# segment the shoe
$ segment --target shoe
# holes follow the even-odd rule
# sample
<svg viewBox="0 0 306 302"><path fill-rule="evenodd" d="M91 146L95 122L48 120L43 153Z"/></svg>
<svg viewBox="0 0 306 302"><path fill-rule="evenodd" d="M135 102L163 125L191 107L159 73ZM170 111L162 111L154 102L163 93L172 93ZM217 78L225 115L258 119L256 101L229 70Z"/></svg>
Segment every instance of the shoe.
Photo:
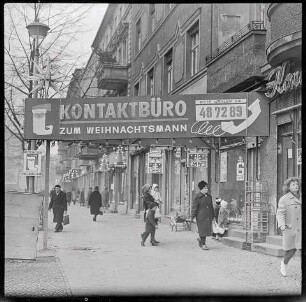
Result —
<svg viewBox="0 0 306 302"><path fill-rule="evenodd" d="M199 238L197 238L198 244L201 249L202 247L201 239Z"/></svg>
<svg viewBox="0 0 306 302"><path fill-rule="evenodd" d="M93 221L96 221L96 218L94 216Z"/></svg>
<svg viewBox="0 0 306 302"><path fill-rule="evenodd" d="M157 244L160 243L159 241L155 240L152 241Z"/></svg>
<svg viewBox="0 0 306 302"><path fill-rule="evenodd" d="M61 231L57 229L56 228L54 232L59 232Z"/></svg>
<svg viewBox="0 0 306 302"><path fill-rule="evenodd" d="M208 250L210 249L206 246L208 245L203 245L202 248L204 250Z"/></svg>
<svg viewBox="0 0 306 302"><path fill-rule="evenodd" d="M154 241L150 241L150 242L152 246L157 246L157 245Z"/></svg>
<svg viewBox="0 0 306 302"><path fill-rule="evenodd" d="M286 270L287 266L282 260L281 265L280 271L281 273L284 277L287 275Z"/></svg>
<svg viewBox="0 0 306 302"><path fill-rule="evenodd" d="M145 246L144 241L141 241L141 246Z"/></svg>
<svg viewBox="0 0 306 302"><path fill-rule="evenodd" d="M101 211L98 212L100 213L98 214L103 215L103 212Z"/></svg>

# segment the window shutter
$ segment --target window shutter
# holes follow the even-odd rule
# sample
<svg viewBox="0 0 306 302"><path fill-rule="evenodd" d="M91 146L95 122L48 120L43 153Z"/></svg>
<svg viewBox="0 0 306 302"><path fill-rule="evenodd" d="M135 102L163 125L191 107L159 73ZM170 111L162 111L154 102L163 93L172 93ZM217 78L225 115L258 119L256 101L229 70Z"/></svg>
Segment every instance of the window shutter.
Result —
<svg viewBox="0 0 306 302"><path fill-rule="evenodd" d="M142 96L146 95L146 83L145 79L142 79L140 82L140 95Z"/></svg>
<svg viewBox="0 0 306 302"><path fill-rule="evenodd" d="M143 43L146 39L148 27L148 19L147 12L144 12L143 16L141 18L141 31L142 41Z"/></svg>
<svg viewBox="0 0 306 302"><path fill-rule="evenodd" d="M176 83L180 81L182 79L184 72L184 42L182 39L176 46L174 52L174 60L173 64L174 68L174 80Z"/></svg>
<svg viewBox="0 0 306 302"><path fill-rule="evenodd" d="M162 80L161 82L162 78L162 65L160 61L155 67L155 94L160 95L158 94L162 94Z"/></svg>

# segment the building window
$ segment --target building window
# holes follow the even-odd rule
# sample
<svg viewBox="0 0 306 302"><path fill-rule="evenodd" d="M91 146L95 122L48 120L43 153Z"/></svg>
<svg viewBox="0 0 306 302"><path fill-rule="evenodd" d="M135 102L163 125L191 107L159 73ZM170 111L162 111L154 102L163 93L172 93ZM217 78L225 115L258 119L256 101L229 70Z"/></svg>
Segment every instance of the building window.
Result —
<svg viewBox="0 0 306 302"><path fill-rule="evenodd" d="M152 68L147 74L147 95L154 95L154 69Z"/></svg>
<svg viewBox="0 0 306 302"><path fill-rule="evenodd" d="M155 8L155 4L150 4L150 22L151 32L153 32L156 26L156 17Z"/></svg>
<svg viewBox="0 0 306 302"><path fill-rule="evenodd" d="M134 87L134 96L139 96L139 81Z"/></svg>
<svg viewBox="0 0 306 302"><path fill-rule="evenodd" d="M125 64L127 64L128 60L127 53L127 41L125 40L124 39L122 43L123 53L123 59L122 63Z"/></svg>
<svg viewBox="0 0 306 302"><path fill-rule="evenodd" d="M188 31L187 36L187 54L186 52L187 60L187 72L191 77L199 71L199 27L198 22Z"/></svg>
<svg viewBox="0 0 306 302"><path fill-rule="evenodd" d="M165 66L166 70L165 71L167 80L166 84L167 88L167 93L170 93L173 89L173 53L172 48L165 56Z"/></svg>
<svg viewBox="0 0 306 302"><path fill-rule="evenodd" d="M136 24L136 52L140 51L141 45L141 20L140 18Z"/></svg>

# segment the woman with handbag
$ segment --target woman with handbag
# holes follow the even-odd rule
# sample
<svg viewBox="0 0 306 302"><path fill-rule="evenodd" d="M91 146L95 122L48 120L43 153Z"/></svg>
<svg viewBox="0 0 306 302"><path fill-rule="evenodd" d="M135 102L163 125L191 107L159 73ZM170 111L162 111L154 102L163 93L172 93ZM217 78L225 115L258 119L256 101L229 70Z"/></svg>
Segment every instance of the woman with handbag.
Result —
<svg viewBox="0 0 306 302"><path fill-rule="evenodd" d="M197 238L198 243L200 248L204 250L208 250L206 242L206 237L211 236L212 232L212 222L214 219L214 210L213 205L212 198L210 194L208 194L208 185L205 181L201 181L197 184L200 190L195 197L192 205L191 218L192 223L195 217L196 221L200 238Z"/></svg>
<svg viewBox="0 0 306 302"><path fill-rule="evenodd" d="M48 209L49 211L53 208L53 222L56 223L55 230L55 232L61 232L63 229L63 216L66 215L67 211L67 200L66 193L62 191L61 190L61 186L56 184L54 190L51 194L51 198Z"/></svg>

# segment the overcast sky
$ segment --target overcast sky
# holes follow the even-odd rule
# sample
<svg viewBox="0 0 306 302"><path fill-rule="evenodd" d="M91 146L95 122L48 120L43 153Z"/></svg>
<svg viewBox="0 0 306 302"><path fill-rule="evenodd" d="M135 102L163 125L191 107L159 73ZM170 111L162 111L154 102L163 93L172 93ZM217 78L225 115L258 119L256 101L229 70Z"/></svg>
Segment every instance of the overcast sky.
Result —
<svg viewBox="0 0 306 302"><path fill-rule="evenodd" d="M94 5L87 17L83 21L86 25L86 29L88 25L89 32L84 33L80 34L80 36L78 40L74 42L71 46L74 50L78 50L80 54L87 54L83 58L81 63L80 61L77 67L84 67L91 53L91 46L96 35L103 18L108 5L107 3L92 3L89 5ZM85 5L83 4L72 4L75 5Z"/></svg>

